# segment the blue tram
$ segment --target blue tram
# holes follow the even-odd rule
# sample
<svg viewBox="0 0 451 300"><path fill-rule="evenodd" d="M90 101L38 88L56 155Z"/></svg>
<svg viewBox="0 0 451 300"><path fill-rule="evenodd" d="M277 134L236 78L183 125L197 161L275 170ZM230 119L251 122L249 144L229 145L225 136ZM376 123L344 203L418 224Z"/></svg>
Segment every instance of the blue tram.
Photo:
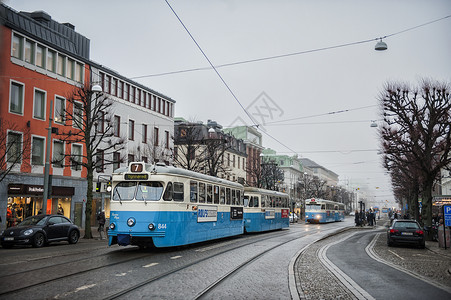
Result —
<svg viewBox="0 0 451 300"><path fill-rule="evenodd" d="M344 216L345 208L344 204L328 200L320 199L315 199L314 198L305 200L305 221L311 223L324 223L340 221L344 221Z"/></svg>
<svg viewBox="0 0 451 300"><path fill-rule="evenodd" d="M289 227L289 196L285 193L250 187L244 187L244 220L245 232L257 232L275 230Z"/></svg>
<svg viewBox="0 0 451 300"><path fill-rule="evenodd" d="M112 194L110 208L109 244L130 245L164 247L178 246L243 234L243 186L237 183L183 169L162 165L151 165L140 162L133 162L128 167L116 170L112 177Z"/></svg>

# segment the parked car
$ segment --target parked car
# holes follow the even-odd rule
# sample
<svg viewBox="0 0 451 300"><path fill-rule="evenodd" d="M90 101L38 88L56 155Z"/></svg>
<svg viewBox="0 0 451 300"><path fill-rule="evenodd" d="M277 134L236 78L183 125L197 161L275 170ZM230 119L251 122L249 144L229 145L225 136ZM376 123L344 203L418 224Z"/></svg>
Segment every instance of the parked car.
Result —
<svg viewBox="0 0 451 300"><path fill-rule="evenodd" d="M41 215L32 216L27 218L16 226L8 228L0 234L0 242L3 248L10 248L14 245L26 245L30 244L34 247L41 247L51 242L62 241L67 241L71 244L74 244L78 242L80 235L80 230L71 220L61 215L49 215L39 214Z"/></svg>
<svg viewBox="0 0 451 300"><path fill-rule="evenodd" d="M399 220L395 219L392 223L387 232L387 242L388 246L392 246L396 244L402 244L418 246L424 249L425 245L425 236L424 232L418 222L414 220L401 219Z"/></svg>
<svg viewBox="0 0 451 300"><path fill-rule="evenodd" d="M290 223L293 223L298 221L298 217L296 213L290 213L289 217L290 221Z"/></svg>

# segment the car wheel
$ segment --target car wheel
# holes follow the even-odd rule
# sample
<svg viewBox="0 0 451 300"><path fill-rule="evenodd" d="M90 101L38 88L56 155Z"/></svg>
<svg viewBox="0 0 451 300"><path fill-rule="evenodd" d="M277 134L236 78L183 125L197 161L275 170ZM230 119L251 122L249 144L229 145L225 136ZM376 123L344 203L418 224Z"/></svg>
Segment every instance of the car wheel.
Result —
<svg viewBox="0 0 451 300"><path fill-rule="evenodd" d="M42 247L45 243L45 238L43 234L41 233L36 233L33 238L32 245L37 248Z"/></svg>
<svg viewBox="0 0 451 300"><path fill-rule="evenodd" d="M75 230L74 230L70 232L68 241L69 241L70 244L76 244L78 242L79 238L79 233Z"/></svg>

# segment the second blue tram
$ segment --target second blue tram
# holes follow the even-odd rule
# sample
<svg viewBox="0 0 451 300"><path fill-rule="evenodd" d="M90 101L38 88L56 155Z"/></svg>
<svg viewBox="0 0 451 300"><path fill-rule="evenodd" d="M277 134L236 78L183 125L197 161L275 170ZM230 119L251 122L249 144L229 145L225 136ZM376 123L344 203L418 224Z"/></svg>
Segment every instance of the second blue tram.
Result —
<svg viewBox="0 0 451 300"><path fill-rule="evenodd" d="M243 186L237 183L183 169L162 165L151 165L140 162L133 162L128 167L116 170L112 177L112 193L110 208L109 244L165 247L184 245L243 234Z"/></svg>
<svg viewBox="0 0 451 300"><path fill-rule="evenodd" d="M275 230L289 227L289 195L284 193L251 187L244 187L244 220L245 232L257 232Z"/></svg>
<svg viewBox="0 0 451 300"><path fill-rule="evenodd" d="M324 223L340 221L344 221L344 214L345 208L344 204L328 200L312 198L305 200L305 221L311 223Z"/></svg>

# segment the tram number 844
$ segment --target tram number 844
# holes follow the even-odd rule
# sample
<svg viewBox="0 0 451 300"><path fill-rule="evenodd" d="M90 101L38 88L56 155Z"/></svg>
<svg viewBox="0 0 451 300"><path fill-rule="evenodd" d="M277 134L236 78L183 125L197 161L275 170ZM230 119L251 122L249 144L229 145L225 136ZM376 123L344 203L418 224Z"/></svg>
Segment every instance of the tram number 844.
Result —
<svg viewBox="0 0 451 300"><path fill-rule="evenodd" d="M160 224L160 222L157 226L158 229L167 229L167 224L163 223L165 224Z"/></svg>

